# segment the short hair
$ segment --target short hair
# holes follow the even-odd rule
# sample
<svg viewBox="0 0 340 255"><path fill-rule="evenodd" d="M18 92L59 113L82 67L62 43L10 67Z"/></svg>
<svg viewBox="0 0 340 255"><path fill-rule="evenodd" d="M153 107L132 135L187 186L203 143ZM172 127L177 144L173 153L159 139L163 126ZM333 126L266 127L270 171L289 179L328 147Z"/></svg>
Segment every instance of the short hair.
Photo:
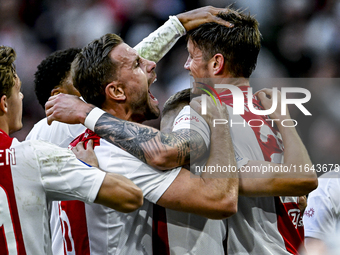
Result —
<svg viewBox="0 0 340 255"><path fill-rule="evenodd" d="M4 94L5 95L9 98L11 95L11 90L12 88L15 84L15 79L17 76L15 67L14 62L16 58L16 53L14 49L10 47L1 45L0 48L0 96L1 98Z"/></svg>
<svg viewBox="0 0 340 255"><path fill-rule="evenodd" d="M209 23L203 24L197 28L190 31L188 33L187 39L192 41L203 53L203 58L207 61L212 58L215 54L219 53L223 55L229 72L236 78L242 77L249 78L256 66L257 59L261 46L261 34L258 28L259 24L255 18L251 16L235 10L229 9L229 12L220 12L217 16L235 25L231 28L215 23Z"/></svg>
<svg viewBox="0 0 340 255"><path fill-rule="evenodd" d="M69 48L69 49L57 51L54 52L45 59L38 65L37 70L34 75L35 77L34 84L35 82L35 92L39 102L44 109L46 103L48 99L51 95L51 91L55 88L61 85L64 80L70 72L71 68L71 64L75 57L81 50L80 48Z"/></svg>
<svg viewBox="0 0 340 255"><path fill-rule="evenodd" d="M93 104L98 107L101 107L105 100L105 89L106 85L117 77L117 69L118 63L110 59L109 53L117 46L124 42L117 34L107 34L93 41L83 48L81 52L76 57L72 65L72 73L73 83L75 87L80 93L86 102Z"/></svg>
<svg viewBox="0 0 340 255"><path fill-rule="evenodd" d="M191 88L187 88L178 92L173 95L165 102L163 108L162 113L163 117L164 115L172 110L176 109L179 104L185 104L189 105L192 98L199 96L199 95L191 93Z"/></svg>

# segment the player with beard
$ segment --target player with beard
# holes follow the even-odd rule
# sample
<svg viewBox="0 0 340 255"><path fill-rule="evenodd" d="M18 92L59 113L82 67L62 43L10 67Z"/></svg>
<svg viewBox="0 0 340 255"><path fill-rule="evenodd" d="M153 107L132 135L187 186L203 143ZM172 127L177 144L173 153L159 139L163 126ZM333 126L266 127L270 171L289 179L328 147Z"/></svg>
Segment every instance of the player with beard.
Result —
<svg viewBox="0 0 340 255"><path fill-rule="evenodd" d="M112 253L125 254L152 254L151 238L152 234L152 202L168 208L199 214L206 217L218 219L228 217L235 213L238 189L237 173L206 173L194 179L190 172L180 167L166 172L159 171L147 165L123 150L107 142L88 129L71 143L71 147L76 146L78 142L84 142L85 146L90 139L94 141L94 150L98 158L100 168L109 172L121 173L133 181L142 189L145 199L144 207L132 214L121 214L116 211L99 206L80 206L71 202L61 202L61 207L70 221L71 232L75 250L87 248L79 245L89 243L86 251L82 250L82 255L90 251L94 254ZM149 88L156 78L155 70L156 64L139 56L137 52L122 41L120 37L113 34L108 34L88 44L76 58L72 64L73 83L87 102L94 104L101 108L106 112L124 120L140 122L152 117L158 117L159 113L158 102L150 93ZM228 127L215 128L212 137L216 139L211 148L211 154L206 165L236 165ZM219 118L228 117L224 107L220 106L215 109L211 108L211 115L207 115L207 120L210 125L213 118ZM130 132L134 132L128 122L123 123ZM196 136L200 133L193 129L189 135ZM142 135L146 139L154 134L146 133ZM203 122L202 118L196 113L198 122ZM225 149L231 153L221 157ZM211 101L209 107L214 107Z"/></svg>
<svg viewBox="0 0 340 255"><path fill-rule="evenodd" d="M243 177L240 181L240 207L241 213L236 214L229 222L228 254L295 254L303 240L303 228L296 198L282 196L297 196L304 195L317 187L317 179L314 172L291 173L275 172L255 179ZM185 66L194 78L210 78L213 85L218 77L221 83L229 82L245 91L249 86L249 77L255 67L260 46L260 36L257 21L248 15L235 12L219 15L234 24L234 28L226 28L213 24L202 25L189 34L188 46L189 58ZM241 122L248 119L264 120L265 127L261 129L247 126L243 127L237 126L232 128L233 140L238 158L247 166L264 167L275 166L279 167L283 161L284 166L297 165L311 165L308 154L294 127L284 128L278 123L279 130L273 127L260 116L253 116L247 111L244 116L233 115L234 122ZM50 116L50 120L61 119L66 122L83 123L88 124L98 134L108 140L124 148L144 161L149 162L150 155L161 155L164 145L162 137L167 137L151 128L135 125L134 136L125 128L127 124L105 114L90 114L93 107L63 96L52 98L47 111ZM226 91L218 91L229 107L232 112L232 95ZM258 94L265 102L269 100L266 95L271 96L270 91ZM280 116L276 111L273 117L280 120L285 119L290 116ZM255 106L262 108L255 97L251 100ZM154 137L142 138L144 133L152 133ZM283 136L284 151L278 132ZM163 154L159 161L168 162ZM70 115L64 116L60 113L66 110ZM71 110L77 105L77 113ZM260 137L267 137L268 141L263 141ZM54 109L48 111L53 104Z"/></svg>
<svg viewBox="0 0 340 255"><path fill-rule="evenodd" d="M17 254L21 255L28 254L52 254L49 224L51 201L56 200L78 200L88 203L99 203L123 212L131 212L142 205L142 193L140 189L125 177L115 174L103 172L96 168L86 165L78 160L71 151L40 141L30 141L20 142L8 135L22 128L22 105L23 95L21 91L21 82L16 72L14 64L16 53L11 47L0 46L0 168L1 172L0 187L0 216L2 230L0 234L0 254Z"/></svg>

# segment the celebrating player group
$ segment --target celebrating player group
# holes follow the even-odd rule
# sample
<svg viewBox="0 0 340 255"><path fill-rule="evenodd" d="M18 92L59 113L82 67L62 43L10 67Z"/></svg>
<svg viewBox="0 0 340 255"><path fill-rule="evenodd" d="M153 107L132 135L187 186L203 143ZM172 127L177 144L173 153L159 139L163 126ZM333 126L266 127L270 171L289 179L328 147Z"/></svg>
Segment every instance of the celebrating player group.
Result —
<svg viewBox="0 0 340 255"><path fill-rule="evenodd" d="M14 64L16 53L12 46L0 46L0 169L2 173L0 180L0 254L101 255L105 254L130 255L154 254L233 255L282 255L304 253L304 227L302 219L307 194L318 187L316 171L240 171L240 169L287 169L292 166L304 166L310 170L313 166L307 151L298 134L285 104L281 104L281 92L269 88L258 91L252 97L248 96L249 78L255 69L261 46L261 35L257 20L249 14L230 8L218 8L207 6L170 17L165 23L133 48L127 44L117 34L105 34L80 49L76 48L65 49L54 52L40 63L35 74L35 90L39 103L46 109L46 118L36 123L23 143L8 135L22 128L22 84ZM194 81L192 88L179 91L168 99L160 112L158 101L150 91L150 86L157 86L156 64L186 34L188 56L184 66ZM227 84L237 88L245 106L250 105L259 110L269 110L276 103L275 110L267 115L259 115L246 109L243 114L235 114L233 110L235 96L227 87L215 85ZM140 123L161 116L160 130ZM217 119L230 123L259 122L263 125L215 125ZM238 171L204 171L217 166ZM207 93L214 96L201 96Z"/></svg>

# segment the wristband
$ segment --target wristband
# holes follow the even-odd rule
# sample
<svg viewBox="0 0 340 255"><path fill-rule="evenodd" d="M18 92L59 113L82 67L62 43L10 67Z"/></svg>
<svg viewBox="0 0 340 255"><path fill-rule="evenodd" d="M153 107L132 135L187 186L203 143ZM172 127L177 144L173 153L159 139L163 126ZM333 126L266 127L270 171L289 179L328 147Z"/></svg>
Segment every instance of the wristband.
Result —
<svg viewBox="0 0 340 255"><path fill-rule="evenodd" d="M98 120L98 119L106 112L101 109L97 107L93 109L92 109L88 115L85 119L84 124L86 127L94 132L95 125Z"/></svg>

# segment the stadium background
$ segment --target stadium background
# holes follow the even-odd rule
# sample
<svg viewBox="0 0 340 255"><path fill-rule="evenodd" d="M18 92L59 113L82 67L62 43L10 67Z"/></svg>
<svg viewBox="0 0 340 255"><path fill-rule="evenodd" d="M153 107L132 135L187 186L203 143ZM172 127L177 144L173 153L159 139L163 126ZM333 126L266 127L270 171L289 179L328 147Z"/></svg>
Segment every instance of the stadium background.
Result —
<svg viewBox="0 0 340 255"><path fill-rule="evenodd" d="M242 8L254 15L260 23L260 30L263 36L262 47L258 61L257 69L252 76L260 81L276 81L268 78L296 78L294 86L305 87L311 91L312 99L306 106L313 116L304 118L297 109L292 109L292 117L299 122L298 130L310 154L314 164L322 164L339 163L338 159L340 152L340 98L340 74L340 1L334 0L206 0L192 1L188 0L0 0L0 44L14 47L18 55L16 63L18 73L23 83L24 103L23 129L11 135L23 140L35 123L45 116L43 109L38 103L34 93L34 73L41 60L54 51L71 47L80 47L106 33L117 33L132 47L167 20L168 16L206 5L222 7L232 4L236 8ZM185 38L182 38L166 57L157 66L158 81L151 89L162 105L168 97L178 90L188 87L190 83L188 73L183 67L187 57ZM255 90L269 85L256 81ZM160 124L158 120L147 122L156 127Z"/></svg>

